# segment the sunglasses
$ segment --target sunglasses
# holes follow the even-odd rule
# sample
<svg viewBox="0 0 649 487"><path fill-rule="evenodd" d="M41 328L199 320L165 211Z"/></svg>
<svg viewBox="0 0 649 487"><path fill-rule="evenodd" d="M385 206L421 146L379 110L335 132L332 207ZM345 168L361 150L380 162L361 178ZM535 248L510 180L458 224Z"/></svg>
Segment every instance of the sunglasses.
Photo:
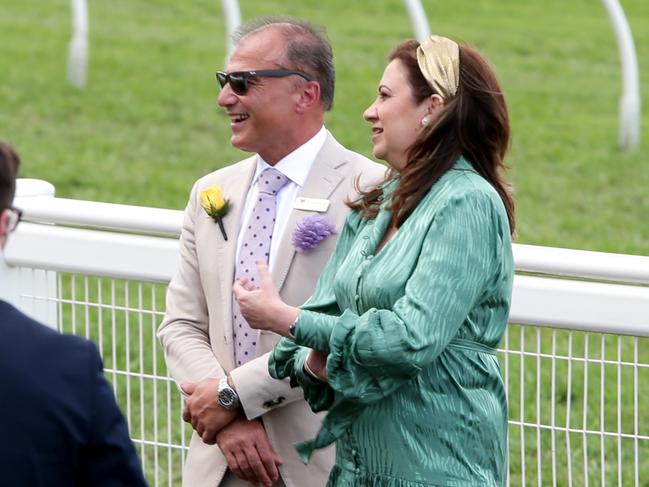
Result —
<svg viewBox="0 0 649 487"><path fill-rule="evenodd" d="M13 232L22 218L22 210L12 207L7 208L9 213L8 226L8 231Z"/></svg>
<svg viewBox="0 0 649 487"><path fill-rule="evenodd" d="M267 70L241 71L227 73L220 71L216 72L216 77L222 89L228 82L233 92L238 95L245 95L249 88L251 79L262 77L272 77L276 78L285 77L296 75L301 77L308 81L315 81L314 77L308 74L299 71L282 69L271 69Z"/></svg>

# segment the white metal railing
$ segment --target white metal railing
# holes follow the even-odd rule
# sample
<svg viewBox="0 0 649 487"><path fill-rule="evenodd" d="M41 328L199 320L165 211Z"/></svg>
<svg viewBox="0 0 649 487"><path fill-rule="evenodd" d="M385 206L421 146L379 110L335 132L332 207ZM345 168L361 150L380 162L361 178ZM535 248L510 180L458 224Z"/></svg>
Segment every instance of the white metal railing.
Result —
<svg viewBox="0 0 649 487"><path fill-rule="evenodd" d="M515 245L516 274L510 326L501 346L500 355L510 406L510 485L640 485L640 479L649 478L649 414L641 407L649 397L649 257ZM85 335L98 343L117 396L126 415L151 485L177 485L190 431L180 420L181 398L168 376L155 332L164 312L164 295L166 284L175 271L182 212L178 211L40 197L19 197L14 204L24 210L25 220L11 238L5 255L17 273L18 306L64 331Z"/></svg>
<svg viewBox="0 0 649 487"><path fill-rule="evenodd" d="M233 35L241 23L241 13L238 0L221 0L226 28L226 44L228 45L224 66L227 66L230 57L234 50Z"/></svg>
<svg viewBox="0 0 649 487"><path fill-rule="evenodd" d="M420 42L422 42L430 36L431 32L425 10L420 0L404 0L404 3L408 12L416 39Z"/></svg>
<svg viewBox="0 0 649 487"><path fill-rule="evenodd" d="M78 88L84 88L86 84L87 74L88 46L89 47L88 37L89 29L89 22L88 9L86 0L70 0L71 11L72 15L72 25L73 31L68 50L68 79L71 84Z"/></svg>
<svg viewBox="0 0 649 487"><path fill-rule="evenodd" d="M640 82L638 63L636 51L630 26L619 0L601 0L607 13L616 37L621 65L622 92L619 107L619 144L621 148L628 151L637 149L640 143L641 107Z"/></svg>

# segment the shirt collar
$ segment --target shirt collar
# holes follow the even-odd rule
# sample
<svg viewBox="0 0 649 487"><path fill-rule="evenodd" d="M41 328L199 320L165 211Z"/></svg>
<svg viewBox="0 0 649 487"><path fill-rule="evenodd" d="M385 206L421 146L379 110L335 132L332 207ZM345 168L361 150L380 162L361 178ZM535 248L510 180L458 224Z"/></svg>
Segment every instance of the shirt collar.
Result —
<svg viewBox="0 0 649 487"><path fill-rule="evenodd" d="M327 131L323 125L320 129L312 138L277 162L275 166L271 166L258 155L257 158L257 166L254 178L255 183L260 173L267 168L273 167L287 177L298 186L303 187L312 166L318 153L324 144L327 136Z"/></svg>

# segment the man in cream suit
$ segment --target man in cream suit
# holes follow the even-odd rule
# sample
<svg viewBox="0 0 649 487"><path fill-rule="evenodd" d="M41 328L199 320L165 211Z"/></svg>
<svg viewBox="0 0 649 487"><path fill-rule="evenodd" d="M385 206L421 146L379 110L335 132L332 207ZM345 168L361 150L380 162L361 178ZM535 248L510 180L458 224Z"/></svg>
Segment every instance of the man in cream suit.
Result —
<svg viewBox="0 0 649 487"><path fill-rule="evenodd" d="M336 233L312 244L310 249L298 253L291 240L297 227L309 216L319 215L322 229L332 225L339 232L349 211L343 201L356 196L355 184L357 177L364 188L381 181L385 168L341 146L324 127L324 113L332 107L334 86L334 71L330 45L319 29L296 19L261 19L240 29L237 45L225 72L216 74L222 87L218 102L230 116L233 146L256 155L203 177L195 184L186 209L182 233L179 268L168 289L166 315L157 333L164 347L170 372L188 397L183 417L195 428L182 478L185 487L255 485L324 487L334 457L331 448L315 454L308 466L303 465L292 445L315 436L322 417L311 412L299 389L271 378L267 370L268 354L279 338L272 333L251 331L241 317L231 291L235 279L256 271L253 260L267 260L274 281L285 301L299 306L310 296L318 277L335 245ZM219 225L202 206L201 192L216 185L230 204Z"/></svg>

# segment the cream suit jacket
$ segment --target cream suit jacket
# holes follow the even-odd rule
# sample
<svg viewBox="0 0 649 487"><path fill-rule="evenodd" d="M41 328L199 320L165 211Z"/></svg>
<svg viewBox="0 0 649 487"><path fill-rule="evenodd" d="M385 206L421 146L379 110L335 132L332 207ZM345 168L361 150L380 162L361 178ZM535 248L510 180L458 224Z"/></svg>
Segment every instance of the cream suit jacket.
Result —
<svg viewBox="0 0 649 487"><path fill-rule="evenodd" d="M295 443L316 437L322 417L311 412L300 388L291 388L287 381L277 381L269 376L267 368L268 354L280 337L272 332L260 331L257 342L257 357L241 367L234 369L231 306L236 246L243 206L256 169L256 155L201 178L193 187L185 213L180 244L180 257L178 269L168 288L165 317L158 331L171 375L177 383L231 375L246 415L249 419L261 417L272 446L284 462L279 470L287 487L324 486L333 463L333 447L317 452L306 467L300 460L294 448ZM325 215L341 230L349 210L343 201L356 195L354 180L359 176L363 188L381 182L386 168L346 149L329 134L316 158L299 196L331 200ZM323 241L317 248L297 254L290 240L296 225L314 212L292 209L283 234L271 275L283 299L291 305L300 305L310 296L319 275L335 246L336 234ZM216 445L207 446L194 431L183 473L183 487L214 487L219 484L227 468L226 460ZM230 202L230 210L223 220L228 240L224 241L218 226L201 207L199 196L201 190L210 185L219 185Z"/></svg>

